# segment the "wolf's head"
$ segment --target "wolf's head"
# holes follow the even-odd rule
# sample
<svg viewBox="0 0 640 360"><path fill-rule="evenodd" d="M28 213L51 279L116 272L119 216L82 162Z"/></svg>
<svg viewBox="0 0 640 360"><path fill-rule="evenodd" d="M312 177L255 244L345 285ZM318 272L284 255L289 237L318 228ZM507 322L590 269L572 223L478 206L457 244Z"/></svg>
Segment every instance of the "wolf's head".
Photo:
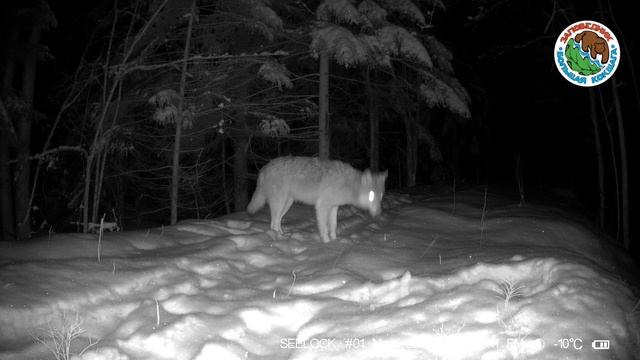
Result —
<svg viewBox="0 0 640 360"><path fill-rule="evenodd" d="M361 184L358 202L361 208L369 210L370 214L375 217L381 213L381 200L385 191L385 182L389 171L387 171L380 173L371 173L371 171L367 169L361 174Z"/></svg>

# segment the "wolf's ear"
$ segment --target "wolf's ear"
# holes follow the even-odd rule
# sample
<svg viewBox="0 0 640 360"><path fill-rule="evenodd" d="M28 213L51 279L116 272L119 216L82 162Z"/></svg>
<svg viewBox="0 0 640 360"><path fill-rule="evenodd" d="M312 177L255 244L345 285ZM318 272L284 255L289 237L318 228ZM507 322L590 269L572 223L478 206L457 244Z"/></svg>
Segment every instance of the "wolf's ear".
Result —
<svg viewBox="0 0 640 360"><path fill-rule="evenodd" d="M369 169L367 169L363 171L361 179L361 184L364 185L368 185L373 183L373 180L371 172Z"/></svg>

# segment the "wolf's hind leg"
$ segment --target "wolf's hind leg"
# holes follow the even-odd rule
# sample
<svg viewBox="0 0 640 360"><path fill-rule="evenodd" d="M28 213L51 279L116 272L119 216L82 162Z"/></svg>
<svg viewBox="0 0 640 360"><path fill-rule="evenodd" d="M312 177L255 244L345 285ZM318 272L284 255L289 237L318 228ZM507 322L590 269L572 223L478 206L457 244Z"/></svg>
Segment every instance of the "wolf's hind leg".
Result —
<svg viewBox="0 0 640 360"><path fill-rule="evenodd" d="M271 214L271 228L275 231L280 235L284 235L281 224L283 218L290 208L293 202L293 198L285 194L280 195L272 197L269 202Z"/></svg>
<svg viewBox="0 0 640 360"><path fill-rule="evenodd" d="M329 234L329 209L325 206L316 204L315 208L316 210L316 214L318 226L320 237L324 243L328 243L330 241Z"/></svg>
<svg viewBox="0 0 640 360"><path fill-rule="evenodd" d="M285 202L284 206L280 215L280 219L282 219L284 217L291 207L294 201L294 200L292 197L288 196Z"/></svg>
<svg viewBox="0 0 640 360"><path fill-rule="evenodd" d="M329 222L330 237L333 241L334 240L336 239L337 219L338 206L335 206L330 209Z"/></svg>
<svg viewBox="0 0 640 360"><path fill-rule="evenodd" d="M271 224L270 225L271 229L282 235L281 222L283 214L282 212L286 204L287 197L279 194L270 196L268 201L270 209Z"/></svg>
<svg viewBox="0 0 640 360"><path fill-rule="evenodd" d="M284 216L289 210L292 205L294 201L293 197L287 196L280 211L277 215L277 223L279 227L280 231L279 232L280 235L284 235L284 231L282 230L281 223Z"/></svg>

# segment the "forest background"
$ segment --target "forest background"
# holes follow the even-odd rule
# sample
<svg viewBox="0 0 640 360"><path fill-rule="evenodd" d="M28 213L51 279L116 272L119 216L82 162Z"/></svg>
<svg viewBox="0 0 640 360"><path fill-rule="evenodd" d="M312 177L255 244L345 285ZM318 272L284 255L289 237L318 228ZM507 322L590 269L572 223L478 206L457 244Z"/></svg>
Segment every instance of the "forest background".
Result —
<svg viewBox="0 0 640 360"><path fill-rule="evenodd" d="M415 190L421 186L442 187L449 192L476 186L489 191L512 192L523 204L531 198L551 198L586 215L596 227L630 251L638 248L632 241L632 155L640 105L640 93L633 63L638 27L626 2L601 1L463 0L268 1L264 0L110 0L74 1L15 0L3 3L0 106L0 221L3 239L24 239L57 231L86 231L103 221L128 229L175 223L183 218L212 218L245 208L259 168L274 157L292 154L344 160L359 168L389 169L388 188ZM553 43L567 25L584 18L606 23L621 41L621 65L613 78L595 89L578 88L562 79L553 62Z"/></svg>

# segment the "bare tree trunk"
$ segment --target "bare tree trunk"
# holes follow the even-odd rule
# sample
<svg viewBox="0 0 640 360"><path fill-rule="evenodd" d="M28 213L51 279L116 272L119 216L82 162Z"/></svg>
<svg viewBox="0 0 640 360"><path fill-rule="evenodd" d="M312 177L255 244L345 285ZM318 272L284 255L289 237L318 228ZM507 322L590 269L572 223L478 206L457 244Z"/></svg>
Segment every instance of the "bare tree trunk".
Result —
<svg viewBox="0 0 640 360"><path fill-rule="evenodd" d="M596 153L598 177L599 202L598 211L597 226L600 230L604 228L605 216L605 201L604 176L604 167L603 152L600 134L600 129L598 125L596 105L596 101L595 90L591 88L589 89L590 107L590 115L594 132L594 137L596 149Z"/></svg>
<svg viewBox="0 0 640 360"><path fill-rule="evenodd" d="M171 201L170 208L171 215L170 216L170 224L176 224L178 219L178 210L180 174L180 159L181 139L183 123L183 100L181 95L181 97L178 108L178 113L176 117L175 128L173 156L172 159L172 173L171 177L170 200Z"/></svg>
<svg viewBox="0 0 640 360"><path fill-rule="evenodd" d="M320 159L329 159L330 155L330 140L329 117L329 67L329 56L325 45L323 46L320 52L319 60L320 64L319 75L319 155Z"/></svg>
<svg viewBox="0 0 640 360"><path fill-rule="evenodd" d="M516 161L515 172L516 183L517 183L520 199L520 201L519 206L523 206L525 203L525 198L523 174L523 163L521 160L521 156L518 152L515 156Z"/></svg>
<svg viewBox="0 0 640 360"><path fill-rule="evenodd" d="M407 182L406 186L411 187L416 186L417 160L418 136L418 130L415 122L406 112L403 116L405 125L406 135L406 155L407 177Z"/></svg>
<svg viewBox="0 0 640 360"><path fill-rule="evenodd" d="M116 184L116 209L120 227L123 232L126 226L125 219L127 215L125 211L126 207L125 205L126 199L126 188L123 176L119 176L115 178ZM118 155L117 160L118 164L118 168L122 168L122 157Z"/></svg>
<svg viewBox="0 0 640 360"><path fill-rule="evenodd" d="M450 129L451 133L451 145L450 149L451 153L451 165L452 175L455 179L460 177L460 160L459 147L461 143L459 133L458 127L456 123L453 119L450 119L451 125Z"/></svg>
<svg viewBox="0 0 640 360"><path fill-rule="evenodd" d="M625 59L624 63L627 64L631 77L629 83L631 83L634 89L635 101L636 105L640 111L640 90L636 74L633 58L633 51L625 51ZM615 30L618 38L623 49L630 49L634 46L628 46L628 44L625 37L625 33L620 27L613 12L612 4L610 0L607 0L608 14L610 16L611 20L616 28ZM599 10L604 14L605 13L602 6L602 2L598 1Z"/></svg>
<svg viewBox="0 0 640 360"><path fill-rule="evenodd" d="M239 121L240 129L234 138L234 155L233 159L234 167L234 211L241 211L245 209L248 203L248 198L247 163L248 165L247 153L249 142L249 136L242 130L246 129L246 123L245 114L241 114L239 117Z"/></svg>
<svg viewBox="0 0 640 360"><path fill-rule="evenodd" d="M625 132L620 97L618 91L618 85L615 77L611 77L611 85L613 97L614 107L616 115L618 132L618 137L620 153L621 182L622 210L622 235L623 245L626 250L630 250L630 234L629 225L630 207L629 209L628 164Z"/></svg>
<svg viewBox="0 0 640 360"><path fill-rule="evenodd" d="M175 140L174 145L172 171L171 192L171 224L176 224L178 219L178 198L180 175L180 161L181 139L183 123L184 102L187 65L187 61L189 53L194 20L195 14L196 0L192 0L188 28L183 57L182 71L181 75L179 95L180 95L177 118L176 119Z"/></svg>
<svg viewBox="0 0 640 360"><path fill-rule="evenodd" d="M23 69L22 88L22 98L27 106L27 113L23 114L17 125L18 144L16 153L17 157L16 172L15 202L16 216L18 221L17 226L17 236L18 240L25 240L31 237L31 217L29 204L30 200L31 169L30 164L31 132L33 116L33 104L38 55L36 49L40 39L41 29L36 23L30 30L28 42L31 49L26 56Z"/></svg>
<svg viewBox="0 0 640 360"><path fill-rule="evenodd" d="M241 211L245 210L248 203L248 149L250 144L249 127L248 129L247 118L248 104L246 104L248 97L248 82L243 82L238 88L238 99L246 103L239 104L234 121L236 125L233 131L233 163L234 197L234 207L233 211Z"/></svg>
<svg viewBox="0 0 640 360"><path fill-rule="evenodd" d="M0 239L4 240L15 239L15 220L13 210L13 196L11 176L9 162L9 155L10 129L12 124L2 98L0 98L0 115L3 119L0 125L0 215L0 222L2 227L0 235Z"/></svg>
<svg viewBox="0 0 640 360"><path fill-rule="evenodd" d="M86 159L84 174L84 185L82 207L82 212L83 232L86 233L88 232L89 213L89 197L91 181L92 173L91 169L93 166L93 160L94 156L93 149L89 154Z"/></svg>
<svg viewBox="0 0 640 360"><path fill-rule="evenodd" d="M222 167L221 171L222 177L223 195L226 214L230 214L230 207L227 186L227 179L226 166L227 162L226 149L226 138L222 140L222 155L221 153L222 161Z"/></svg>
<svg viewBox="0 0 640 360"><path fill-rule="evenodd" d="M0 94L5 100L13 85L15 70L16 61L15 56L16 52L15 48L18 36L18 31L14 23L9 28L10 33L8 37L8 43L4 45L5 56L4 67L2 75L2 87L0 90Z"/></svg>
<svg viewBox="0 0 640 360"><path fill-rule="evenodd" d="M366 85L369 104L370 139L370 169L373 171L379 171L379 123L378 108L376 105L375 93L371 81L371 69L367 66L366 73Z"/></svg>
<svg viewBox="0 0 640 360"><path fill-rule="evenodd" d="M97 223L99 215L100 205L101 200L102 188L104 177L104 172L108 155L106 149L99 154L99 159L96 163L96 178L94 191L93 212L93 222Z"/></svg>
<svg viewBox="0 0 640 360"><path fill-rule="evenodd" d="M8 95L12 86L15 68L15 63L14 52L11 50L14 45L17 32L13 25L10 30L9 42L4 63L4 70L2 80L2 87L0 90L0 119L1 117L0 129L0 222L2 226L2 232L0 236L3 240L15 239L15 223L13 193L13 187L9 159L10 143L15 143L16 139L16 135L13 129L13 124L5 105L4 102Z"/></svg>
<svg viewBox="0 0 640 360"><path fill-rule="evenodd" d="M616 239L620 241L621 229L622 228L621 221L621 212L620 207L621 203L620 194L620 179L616 155L615 143L613 137L613 132L609 121L607 108L605 108L604 99L599 88L598 90L600 103L602 112L604 115L604 121L607 131L607 135L609 142L615 188L615 205L616 213L615 211L616 221Z"/></svg>
<svg viewBox="0 0 640 360"><path fill-rule="evenodd" d="M97 208L98 200L100 195L99 190L99 180L101 177L100 171L101 169L102 159L104 155L104 151L99 151L97 155L95 163L95 180L93 184L93 197L91 211L91 222L97 223L98 219L98 213L99 209Z"/></svg>

